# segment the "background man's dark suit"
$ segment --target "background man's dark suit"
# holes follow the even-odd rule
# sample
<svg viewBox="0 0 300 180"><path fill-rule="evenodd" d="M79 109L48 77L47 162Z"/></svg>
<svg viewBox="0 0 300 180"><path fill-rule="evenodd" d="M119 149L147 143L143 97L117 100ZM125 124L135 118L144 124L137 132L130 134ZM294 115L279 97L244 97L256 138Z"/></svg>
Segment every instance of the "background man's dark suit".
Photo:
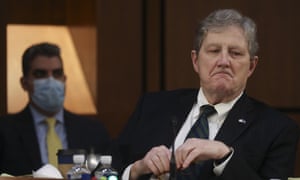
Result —
<svg viewBox="0 0 300 180"><path fill-rule="evenodd" d="M31 174L33 170L40 168L42 164L39 148L32 116L28 105L23 111L17 114L1 117L0 122L0 171L3 172L15 175ZM76 148L85 149L89 151L92 146L96 152L105 153L110 139L106 130L100 122L92 120L88 118L76 115L68 111L64 110L64 118L68 144L69 148L72 149Z"/></svg>
<svg viewBox="0 0 300 180"><path fill-rule="evenodd" d="M226 145L234 147L234 154L224 170L222 176L216 177L213 172L213 161L209 161L205 162L204 169L199 179L207 179L245 180L252 179L259 180L259 176L264 178L292 176L299 133L299 129L295 123L284 115L249 97L244 93L229 113L223 125L219 131L215 139L223 141ZM169 148L174 139L172 131L172 120L177 119L176 131L178 132L197 98L198 90L177 90L170 92L163 92L148 94L141 98L133 115L129 121L127 126L121 134L118 139L120 154L115 154L114 160L114 165L121 169L139 159L142 159L151 148L160 145L165 145ZM123 162L117 162L122 158Z"/></svg>

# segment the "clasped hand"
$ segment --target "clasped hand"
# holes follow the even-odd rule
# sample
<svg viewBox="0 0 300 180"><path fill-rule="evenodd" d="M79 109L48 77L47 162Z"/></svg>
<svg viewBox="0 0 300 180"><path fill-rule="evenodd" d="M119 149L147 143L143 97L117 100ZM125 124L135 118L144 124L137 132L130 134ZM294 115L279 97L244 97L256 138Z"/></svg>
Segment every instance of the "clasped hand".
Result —
<svg viewBox="0 0 300 180"><path fill-rule="evenodd" d="M220 159L230 152L230 148L223 143L219 141L194 138L188 139L180 146L175 150L176 164L177 168L181 170L186 168L193 162L197 162L212 159ZM145 155L143 159L136 161L133 165L131 169L130 176L131 179L136 179L140 176L144 174L152 173L157 176L161 175L165 173L169 172L170 168L171 150L162 144L161 146L154 147Z"/></svg>

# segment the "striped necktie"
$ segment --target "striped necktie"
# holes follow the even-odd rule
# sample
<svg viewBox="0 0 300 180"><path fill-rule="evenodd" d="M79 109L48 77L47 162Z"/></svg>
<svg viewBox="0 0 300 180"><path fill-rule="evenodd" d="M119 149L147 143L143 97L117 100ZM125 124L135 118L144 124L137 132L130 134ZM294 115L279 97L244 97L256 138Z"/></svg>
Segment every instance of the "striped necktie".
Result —
<svg viewBox="0 0 300 180"><path fill-rule="evenodd" d="M47 117L46 122L48 126L48 129L46 138L47 142L48 158L48 162L56 167L58 166L57 158L56 154L59 148L60 150L62 147L62 143L57 133L56 132L55 127L56 123L56 119L54 118L48 118Z"/></svg>
<svg viewBox="0 0 300 180"><path fill-rule="evenodd" d="M191 138L197 138L208 139L209 137L209 131L208 120L207 118L213 114L217 112L216 111L214 107L210 105L202 105L200 109L200 113L201 113L198 119L194 124L190 130L186 138L186 139ZM201 162L193 163L187 168L179 173L178 174L177 179L180 180L190 180L197 179L197 177L199 174L201 170L202 164L203 166L203 161Z"/></svg>
<svg viewBox="0 0 300 180"><path fill-rule="evenodd" d="M194 124L188 134L186 138L197 138L208 139L209 137L209 131L208 120L207 118L211 115L216 112L215 108L213 106L209 105L203 105L202 107L201 105L200 111L201 113L198 119Z"/></svg>

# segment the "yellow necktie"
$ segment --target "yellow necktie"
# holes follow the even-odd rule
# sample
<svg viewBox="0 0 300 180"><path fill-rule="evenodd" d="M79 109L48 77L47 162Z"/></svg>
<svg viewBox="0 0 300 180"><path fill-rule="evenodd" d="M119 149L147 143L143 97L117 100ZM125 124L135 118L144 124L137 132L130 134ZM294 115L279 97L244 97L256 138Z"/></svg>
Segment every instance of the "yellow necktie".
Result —
<svg viewBox="0 0 300 180"><path fill-rule="evenodd" d="M58 149L62 149L62 144L60 139L55 130L56 119L54 118L47 118L46 121L48 125L47 138L46 136L47 140L48 158L50 164L54 165L56 168L58 164L57 162L57 158L56 154Z"/></svg>

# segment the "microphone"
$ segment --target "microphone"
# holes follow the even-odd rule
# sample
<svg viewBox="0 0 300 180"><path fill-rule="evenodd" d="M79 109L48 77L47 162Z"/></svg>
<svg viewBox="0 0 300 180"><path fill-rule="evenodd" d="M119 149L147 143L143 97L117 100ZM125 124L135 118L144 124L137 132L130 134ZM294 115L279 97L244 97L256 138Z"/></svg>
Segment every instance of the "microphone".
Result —
<svg viewBox="0 0 300 180"><path fill-rule="evenodd" d="M171 121L172 125L172 129L173 133L172 132L173 142L171 150L170 168L169 179L170 180L176 180L177 176L177 171L175 155L175 142L177 127L177 121L176 117L173 117Z"/></svg>

